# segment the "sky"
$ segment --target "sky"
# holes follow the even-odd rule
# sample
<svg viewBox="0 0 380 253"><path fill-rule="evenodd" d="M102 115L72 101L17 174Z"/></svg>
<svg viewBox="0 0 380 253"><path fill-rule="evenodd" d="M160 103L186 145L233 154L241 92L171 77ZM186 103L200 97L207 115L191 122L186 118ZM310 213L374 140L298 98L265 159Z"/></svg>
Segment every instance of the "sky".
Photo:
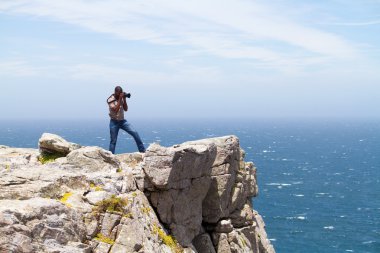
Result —
<svg viewBox="0 0 380 253"><path fill-rule="evenodd" d="M191 1L147 0L111 0L107 1L93 0L0 0L0 119L101 119L108 118L107 98L112 94L115 86L119 85L132 94L128 101L129 109L125 117L156 119L174 118L201 119L221 118L225 119L244 118L380 118L380 0L321 0L317 1L303 0L195 0Z"/></svg>

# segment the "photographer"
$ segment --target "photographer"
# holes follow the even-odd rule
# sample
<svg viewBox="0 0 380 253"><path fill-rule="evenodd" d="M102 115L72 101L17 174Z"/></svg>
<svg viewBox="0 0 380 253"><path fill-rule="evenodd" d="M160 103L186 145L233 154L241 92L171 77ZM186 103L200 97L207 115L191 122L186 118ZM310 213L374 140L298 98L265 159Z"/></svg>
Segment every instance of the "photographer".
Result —
<svg viewBox="0 0 380 253"><path fill-rule="evenodd" d="M114 155L119 129L123 129L125 131L133 137L137 145L139 152L143 153L145 152L145 148L140 138L138 133L133 128L124 118L124 111L128 111L128 106L126 100L127 96L129 98L131 94L123 92L121 86L116 86L114 93L107 100L109 108L110 124L109 123L110 131L110 144L109 149Z"/></svg>

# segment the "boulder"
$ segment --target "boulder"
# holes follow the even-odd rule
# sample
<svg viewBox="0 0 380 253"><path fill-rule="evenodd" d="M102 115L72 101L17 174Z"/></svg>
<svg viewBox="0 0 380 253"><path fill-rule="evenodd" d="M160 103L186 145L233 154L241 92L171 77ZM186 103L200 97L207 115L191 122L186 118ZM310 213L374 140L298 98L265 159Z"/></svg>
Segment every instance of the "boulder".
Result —
<svg viewBox="0 0 380 253"><path fill-rule="evenodd" d="M84 147L71 151L66 157L67 163L75 167L83 169L87 171L94 171L92 172L103 170L111 169L115 169L115 170L120 168L120 163L118 159L109 151L107 151L99 147L93 146L88 147Z"/></svg>
<svg viewBox="0 0 380 253"><path fill-rule="evenodd" d="M67 141L61 137L57 135L49 133L44 133L39 140L39 148L42 153L45 152L47 153L60 154L63 156L65 156L72 151L76 149L80 148L80 145L73 143Z"/></svg>
<svg viewBox="0 0 380 253"><path fill-rule="evenodd" d="M3 145L1 149L0 147L0 170L2 169L9 170L7 171L26 165L37 165L38 163L38 157L39 153L38 150L34 149L18 148L12 148L4 146Z"/></svg>
<svg viewBox="0 0 380 253"><path fill-rule="evenodd" d="M194 238L200 231L202 220L202 202L209 188L210 182L211 166L214 162L216 154L216 147L211 143L207 145L180 145L168 148L162 147L157 144L151 145L146 151L143 162L143 169L148 179L155 189L147 189L151 194L149 195L153 206L155 207L161 220L170 228L171 232L182 246L189 246Z"/></svg>
<svg viewBox="0 0 380 253"><path fill-rule="evenodd" d="M194 238L193 243L194 246L198 252L203 253L216 253L210 237L209 234L205 233L203 233Z"/></svg>

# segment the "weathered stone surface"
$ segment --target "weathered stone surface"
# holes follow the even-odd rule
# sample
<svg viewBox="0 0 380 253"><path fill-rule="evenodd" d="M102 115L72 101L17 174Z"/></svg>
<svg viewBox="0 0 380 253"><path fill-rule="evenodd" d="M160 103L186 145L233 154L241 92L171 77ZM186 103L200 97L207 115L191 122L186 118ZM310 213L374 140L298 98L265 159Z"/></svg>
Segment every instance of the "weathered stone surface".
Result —
<svg viewBox="0 0 380 253"><path fill-rule="evenodd" d="M214 145L195 145L191 146L185 145L179 145L175 147L165 148L156 144L149 147L144 157L143 168L148 178L157 190L153 190L150 196L152 203L156 208L161 220L167 225L180 244L185 246L189 246L194 237L199 234L202 221L202 202L209 188L210 180L211 166L214 162L216 149Z"/></svg>
<svg viewBox="0 0 380 253"><path fill-rule="evenodd" d="M39 147L41 152L56 153L62 154L64 156L76 149L80 148L80 145L73 143L68 142L64 139L61 137L57 135L49 133L44 133L39 140Z"/></svg>
<svg viewBox="0 0 380 253"><path fill-rule="evenodd" d="M228 236L226 234L222 233L223 234L217 234L216 239L214 239L216 243L213 244L216 244L216 252L219 253L231 253L230 244L229 246L228 240Z"/></svg>
<svg viewBox="0 0 380 253"><path fill-rule="evenodd" d="M157 189L165 190L170 189L178 189L187 188L189 180L210 175L211 170L211 166L215 160L216 150L215 146L211 144L207 145L194 145L190 146L186 145L179 145L175 147L166 148L162 147L157 144L152 144L147 150L144 157L143 168L148 178Z"/></svg>
<svg viewBox="0 0 380 253"><path fill-rule="evenodd" d="M143 242L144 230L139 226L141 225L137 220L131 219L126 219L126 220L118 232L118 237L115 242L116 243L112 248L111 252L120 252L119 248L123 248L123 251L130 252L136 252L140 250L143 246Z"/></svg>
<svg viewBox="0 0 380 253"><path fill-rule="evenodd" d="M231 163L235 160L239 160L240 158L240 152L239 141L237 137L235 136L222 136L224 137L220 137L204 139L195 141L186 142L180 145L188 145L192 146L203 145L209 146L207 145L215 145L217 149L217 154L214 161L212 165L213 168L217 167L223 164Z"/></svg>
<svg viewBox="0 0 380 253"><path fill-rule="evenodd" d="M247 204L245 204L243 208L237 210L230 215L231 220L232 224L235 228L240 228L245 226L249 226L253 224L254 223L253 218L254 218L253 213L252 207L249 205L250 200Z"/></svg>
<svg viewBox="0 0 380 253"><path fill-rule="evenodd" d="M118 159L110 152L103 149L99 147L83 147L75 150L69 153L66 158L67 159L67 163L76 167L90 171L96 171L110 169L116 169L120 168L120 163Z"/></svg>
<svg viewBox="0 0 380 253"><path fill-rule="evenodd" d="M136 153L131 153L117 154L116 156L120 163L124 163L128 164L128 166L133 168L134 167L138 166L143 160L144 155L143 153L135 152Z"/></svg>
<svg viewBox="0 0 380 253"><path fill-rule="evenodd" d="M37 165L32 168L28 166L23 166L11 171L2 171L0 179L0 199L27 199L35 197L40 197L59 198L68 188L74 189L86 187L85 177L67 171L63 171L46 165Z"/></svg>
<svg viewBox="0 0 380 253"><path fill-rule="evenodd" d="M31 164L29 165L34 165L39 164L38 159L39 152L35 149L15 148L11 148L6 146L2 146L2 148L0 148L0 170L10 171L21 166Z"/></svg>
<svg viewBox="0 0 380 253"><path fill-rule="evenodd" d="M112 245L106 243L100 242L96 247L94 251L94 253L108 253Z"/></svg>
<svg viewBox="0 0 380 253"><path fill-rule="evenodd" d="M228 233L233 231L233 227L231 223L231 220L229 219L227 220L220 220L217 224L217 225L214 230L215 232L220 233Z"/></svg>
<svg viewBox="0 0 380 253"><path fill-rule="evenodd" d="M96 205L99 202L105 199L107 199L111 197L112 195L112 193L105 191L92 191L94 192L90 192L85 195L85 199L92 205Z"/></svg>
<svg viewBox="0 0 380 253"><path fill-rule="evenodd" d="M115 239L112 235L111 237L112 230L113 230L115 226L119 224L121 219L121 215L109 213L106 213L103 219L101 229L101 234L102 234L114 240Z"/></svg>
<svg viewBox="0 0 380 253"><path fill-rule="evenodd" d="M228 217L229 213L229 204L231 200L231 193L233 184L235 180L234 175L228 174L224 174L226 175L214 176L213 175L210 187L206 196L203 202L203 218L206 222L211 223L216 223L219 219L223 218Z"/></svg>
<svg viewBox="0 0 380 253"><path fill-rule="evenodd" d="M258 237L258 241L259 251L262 252L274 253L275 251L267 236L265 229L265 224L261 216L255 210L254 213L254 221L256 222L255 233Z"/></svg>
<svg viewBox="0 0 380 253"><path fill-rule="evenodd" d="M216 253L210 237L209 234L205 233L203 233L194 238L193 243L194 246L198 252L203 253Z"/></svg>
<svg viewBox="0 0 380 253"><path fill-rule="evenodd" d="M18 149L0 146L0 252L6 249L12 252L108 252L158 252L167 253L176 251L165 244L171 234L182 246L185 253L206 252L274 252L273 248L266 236L262 219L251 208L251 197L257 195L256 170L253 164L244 162L244 151L240 149L238 139L232 135L222 137L189 142L167 148L155 144L150 146L145 154L138 153L115 155L98 147L75 147L64 157L43 165L36 160L39 154L38 150L28 149ZM65 145L56 141L50 150L56 153L61 151Z"/></svg>
<svg viewBox="0 0 380 253"><path fill-rule="evenodd" d="M81 214L54 200L39 198L34 198L27 200L0 200L0 234L2 239L0 241L0 251L12 249L19 252L38 252L37 249L47 247L41 244L48 239L54 239L57 245L64 247L70 242L82 242L84 239L85 229L83 225L76 220L81 220Z"/></svg>
<svg viewBox="0 0 380 253"><path fill-rule="evenodd" d="M202 140L202 142L210 142L215 143L217 150L217 155L212 167L212 181L208 192L203 202L203 220L209 223L216 223L219 219L228 217L231 211L231 206L233 187L235 185L236 175L239 169L239 162L241 159L239 140L234 136L227 136L223 137Z"/></svg>

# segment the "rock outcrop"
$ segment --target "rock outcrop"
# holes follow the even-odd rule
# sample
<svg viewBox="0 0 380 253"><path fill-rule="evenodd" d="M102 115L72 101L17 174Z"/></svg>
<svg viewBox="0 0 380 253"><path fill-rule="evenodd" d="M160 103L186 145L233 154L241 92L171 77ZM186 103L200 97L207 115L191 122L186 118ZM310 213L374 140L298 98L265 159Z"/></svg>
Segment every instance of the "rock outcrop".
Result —
<svg viewBox="0 0 380 253"><path fill-rule="evenodd" d="M40 150L12 148L0 145L0 252L93 252L97 253L142 252L197 252L201 253L254 252L275 252L266 235L264 222L259 214L253 210L251 198L257 195L256 170L252 162L244 162L244 151L240 148L238 139L234 136L229 136L188 142L170 147L163 147L157 144L150 145L145 154L136 153L115 155L98 147L84 147L68 142L61 137L44 133L39 142Z"/></svg>

